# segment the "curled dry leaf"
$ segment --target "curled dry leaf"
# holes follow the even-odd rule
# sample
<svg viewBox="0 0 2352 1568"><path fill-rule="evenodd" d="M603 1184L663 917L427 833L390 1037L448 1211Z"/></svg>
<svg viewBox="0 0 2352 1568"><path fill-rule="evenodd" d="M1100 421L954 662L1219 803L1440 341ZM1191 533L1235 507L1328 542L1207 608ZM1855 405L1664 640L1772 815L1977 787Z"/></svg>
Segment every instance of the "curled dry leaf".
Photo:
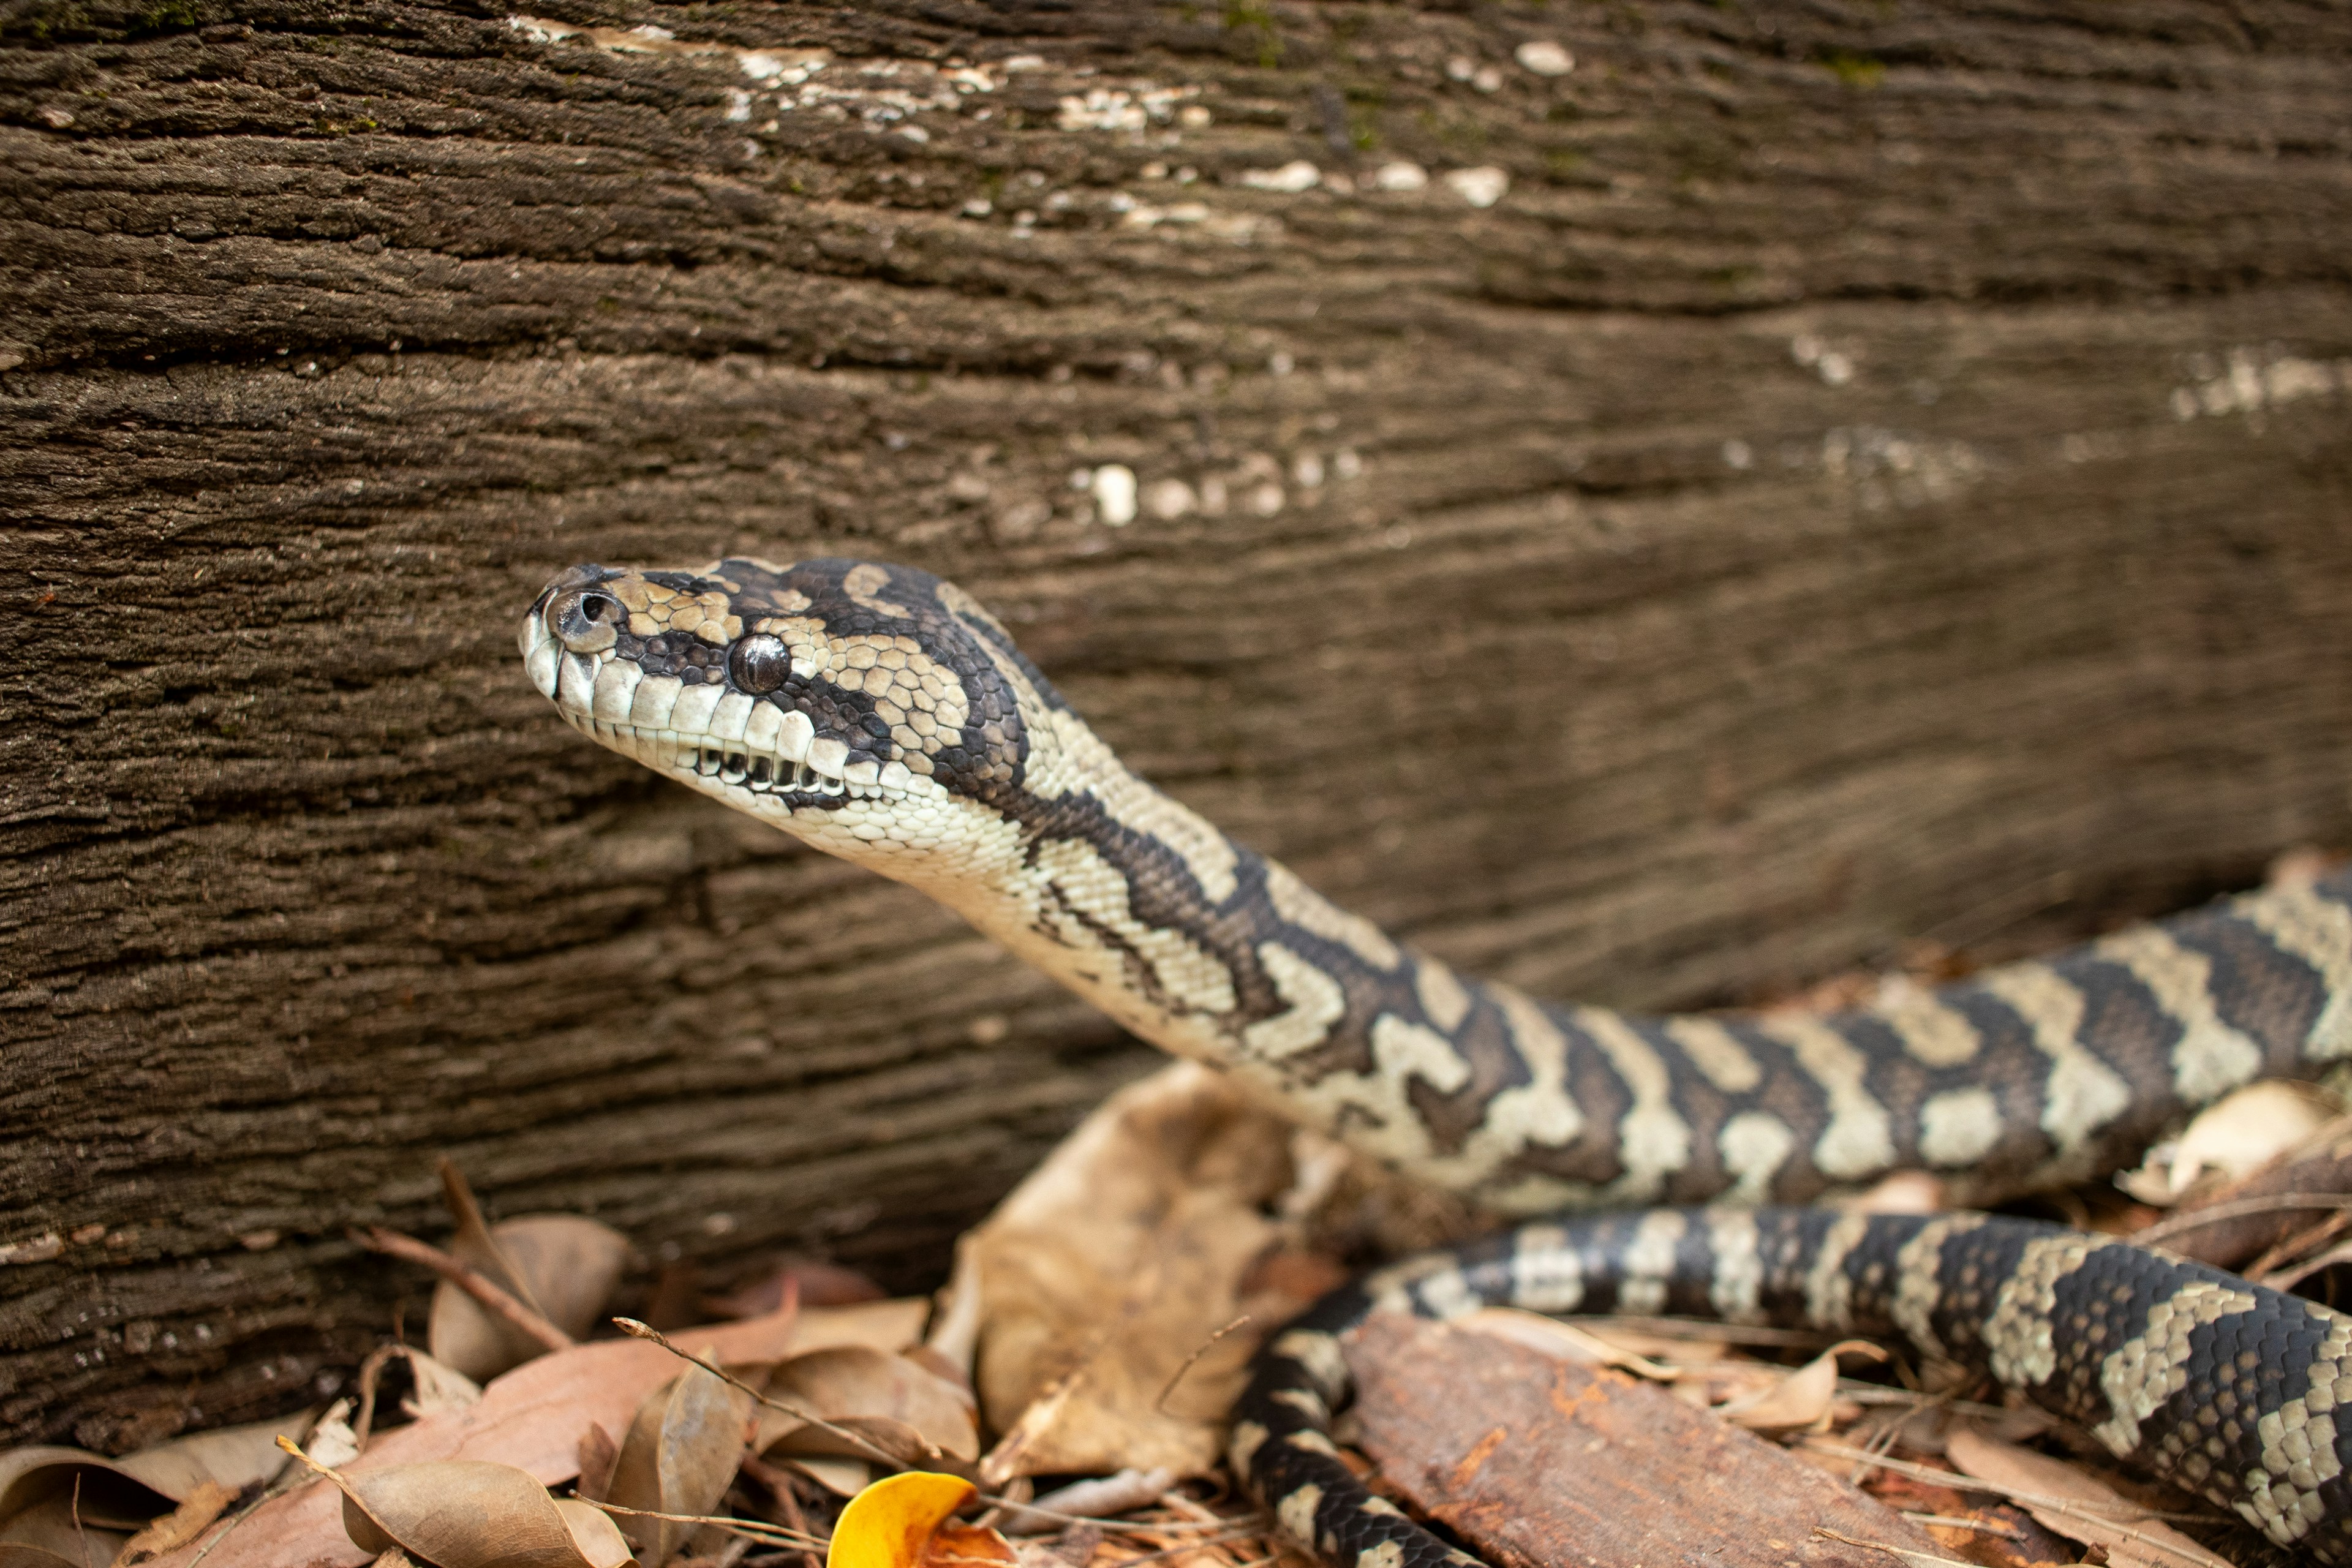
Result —
<svg viewBox="0 0 2352 1568"><path fill-rule="evenodd" d="M945 1568L979 1563L1015 1563L1018 1560L1010 1543L994 1530L952 1523L950 1516L975 1494L971 1482L955 1477L911 1470L877 1481L850 1500L834 1527L825 1568Z"/></svg>
<svg viewBox="0 0 2352 1568"><path fill-rule="evenodd" d="M385 1467L352 1476L331 1469L320 1472L343 1492L343 1526L352 1543L373 1554L396 1549L441 1568L616 1568L631 1560L627 1545L608 1517L583 1503L563 1509L532 1476L512 1467L482 1461L442 1460Z"/></svg>
<svg viewBox="0 0 2352 1568"><path fill-rule="evenodd" d="M2290 1151L2335 1116L2342 1107L2330 1096L2315 1086L2273 1080L2255 1083L2228 1095L2198 1114L2178 1140L2154 1149L2141 1168L2116 1178L2116 1184L2140 1201L2166 1207L2179 1202L2209 1169L2226 1178L2241 1177Z"/></svg>
<svg viewBox="0 0 2352 1568"><path fill-rule="evenodd" d="M1808 1427L1827 1429L1834 1405L1841 1352L1855 1354L1884 1363L1889 1355L1883 1348L1865 1341L1847 1341L1835 1345L1757 1394L1738 1399L1718 1408L1717 1414L1752 1430L1767 1431Z"/></svg>
<svg viewBox="0 0 2352 1568"><path fill-rule="evenodd" d="M607 1496L614 1504L635 1510L683 1515L708 1515L731 1482L739 1468L753 1406L751 1396L705 1367L688 1365L676 1378L644 1399L621 1445ZM674 1521L623 1515L621 1531L644 1563L656 1566L676 1554L698 1527Z"/></svg>
<svg viewBox="0 0 2352 1568"><path fill-rule="evenodd" d="M486 1229L462 1225L449 1250L526 1302L572 1338L583 1340L593 1328L625 1266L629 1244L617 1231L582 1215L545 1215L517 1217ZM436 1285L430 1310L428 1344L433 1359L476 1383L481 1382L546 1352L545 1346L487 1310L446 1279Z"/></svg>
<svg viewBox="0 0 2352 1568"><path fill-rule="evenodd" d="M1218 1422L1239 1388L1247 1357L1266 1328L1307 1304L1275 1291L1244 1301L1240 1282L1282 1234L1264 1210L1290 1184L1289 1128L1208 1069L1180 1063L1121 1091L1088 1118L967 1240L966 1263L976 1274L982 1302L976 1384L989 1424L1007 1433L982 1471L993 1483L1024 1473L1100 1474L1131 1467L1203 1474L1218 1458ZM1210 1342L1245 1311L1251 1324Z"/></svg>
<svg viewBox="0 0 2352 1568"><path fill-rule="evenodd" d="M909 1359L853 1344L793 1356L776 1369L766 1390L771 1396L860 1435L903 1464L937 1464L940 1455L968 1464L978 1458L979 1446L974 1415L961 1391L929 1369ZM868 1452L843 1437L773 1407L762 1407L753 1448L763 1453L779 1447L786 1453L866 1458Z"/></svg>
<svg viewBox="0 0 2352 1568"><path fill-rule="evenodd" d="M0 1539L49 1551L79 1563L86 1553L100 1564L110 1562L130 1532L172 1510L178 1500L126 1474L117 1462L88 1451L62 1447L33 1447L0 1453Z"/></svg>

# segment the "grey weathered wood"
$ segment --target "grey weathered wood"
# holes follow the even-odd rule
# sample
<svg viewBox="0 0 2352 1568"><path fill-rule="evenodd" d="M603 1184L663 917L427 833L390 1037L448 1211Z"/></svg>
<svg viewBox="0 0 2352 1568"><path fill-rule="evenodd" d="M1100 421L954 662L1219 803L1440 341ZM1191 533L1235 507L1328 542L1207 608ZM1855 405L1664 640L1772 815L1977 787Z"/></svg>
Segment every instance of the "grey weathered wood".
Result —
<svg viewBox="0 0 2352 1568"><path fill-rule="evenodd" d="M492 7L18 5L0 27L0 569L11 649L0 665L0 1427L115 1444L288 1401L424 1295L339 1239L348 1222L433 1226L431 1156L455 1154L496 1213L572 1207L719 1264L779 1242L826 1249L908 1280L1141 1052L931 907L687 800L553 724L514 667L511 618L565 563L855 551L919 562L982 593L1135 765L1357 907L1468 966L1549 992L1645 1004L1750 994L1933 934L2016 945L2248 879L2281 847L2352 838L2347 394L2352 20L2298 5L1410 10L1348 5L695 7L565 0L559 19L614 31L543 42ZM1508 195L1257 190L1243 176L1302 160L1364 180L1388 161L1507 171ZM1109 462L1228 497L1224 512L1102 523L1071 472ZM737 51L829 48L828 100L784 107ZM1094 130L1119 103L1092 91L1211 121ZM1532 38L1571 49L1573 73L1542 78L1512 58ZM961 96L940 68L1034 58Z"/></svg>

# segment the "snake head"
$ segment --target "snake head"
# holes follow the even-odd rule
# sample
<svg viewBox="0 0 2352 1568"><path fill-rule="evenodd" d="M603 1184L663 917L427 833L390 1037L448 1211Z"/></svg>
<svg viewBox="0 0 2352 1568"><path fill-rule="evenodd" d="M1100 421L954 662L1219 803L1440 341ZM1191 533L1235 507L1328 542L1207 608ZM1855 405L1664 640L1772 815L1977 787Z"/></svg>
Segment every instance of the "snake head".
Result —
<svg viewBox="0 0 2352 1568"><path fill-rule="evenodd" d="M900 879L923 880L978 854L1011 823L1006 807L1022 791L1031 724L1060 702L992 617L954 585L911 568L832 558L783 565L730 558L691 571L574 565L549 583L522 621L518 642L531 681L581 732L667 775Z"/></svg>

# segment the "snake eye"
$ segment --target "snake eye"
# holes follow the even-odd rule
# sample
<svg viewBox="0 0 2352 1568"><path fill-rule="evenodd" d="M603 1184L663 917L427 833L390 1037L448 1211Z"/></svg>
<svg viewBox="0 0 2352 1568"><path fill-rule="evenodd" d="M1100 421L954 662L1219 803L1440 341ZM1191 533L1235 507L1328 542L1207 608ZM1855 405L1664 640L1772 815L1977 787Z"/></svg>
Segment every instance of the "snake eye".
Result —
<svg viewBox="0 0 2352 1568"><path fill-rule="evenodd" d="M755 695L769 693L782 685L791 672L791 656L785 645L775 636L761 634L740 639L730 653L729 666L733 683L740 689Z"/></svg>
<svg viewBox="0 0 2352 1568"><path fill-rule="evenodd" d="M583 654L599 651L614 647L619 626L625 618L625 609L613 595L597 588L587 588L562 595L551 604L545 615L548 627L572 653Z"/></svg>

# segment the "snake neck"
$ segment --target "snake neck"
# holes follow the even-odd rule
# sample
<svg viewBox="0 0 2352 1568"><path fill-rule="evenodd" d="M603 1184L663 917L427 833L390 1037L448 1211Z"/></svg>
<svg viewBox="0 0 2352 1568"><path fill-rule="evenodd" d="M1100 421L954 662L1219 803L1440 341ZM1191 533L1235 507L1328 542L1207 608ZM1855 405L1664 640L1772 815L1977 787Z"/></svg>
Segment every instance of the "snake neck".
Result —
<svg viewBox="0 0 2352 1568"><path fill-rule="evenodd" d="M1957 1199L1981 1203L2111 1169L2185 1112L2258 1077L2313 1077L2352 1050L2352 876L2255 893L2161 925L2138 927L2047 961L2011 964L1937 991L1892 982L1868 1005L1835 1014L1643 1016L1538 1003L1507 985L1470 980L1327 900L1278 863L1234 843L1196 813L1129 773L1075 715L1060 709L1034 743L1021 847L980 877L925 889L1144 1039L1224 1070L1266 1103L1412 1176L1507 1214L1663 1201L1801 1202L1904 1168L1940 1173Z"/></svg>

